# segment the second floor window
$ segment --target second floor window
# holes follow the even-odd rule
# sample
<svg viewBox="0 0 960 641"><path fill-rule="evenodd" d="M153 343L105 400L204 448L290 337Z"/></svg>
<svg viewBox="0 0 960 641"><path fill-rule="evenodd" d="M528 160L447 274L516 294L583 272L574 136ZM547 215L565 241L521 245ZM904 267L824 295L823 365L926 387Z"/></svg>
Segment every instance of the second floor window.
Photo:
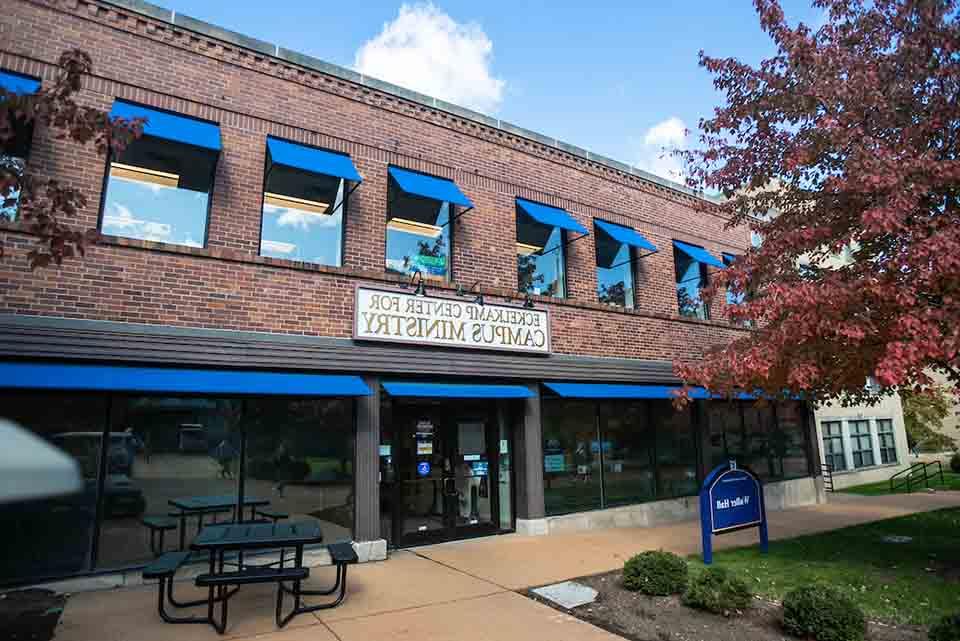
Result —
<svg viewBox="0 0 960 641"><path fill-rule="evenodd" d="M217 162L221 148L219 127L213 123L117 100L110 113L111 117L142 118L146 120L142 137L134 141L119 155L111 156L101 216L101 232L108 235L193 247L205 247L210 200Z"/></svg>
<svg viewBox="0 0 960 641"><path fill-rule="evenodd" d="M565 264L566 232L575 232L586 235L588 231L571 217L566 210L519 198L516 201L517 212L516 225L516 248L518 264L518 289L521 293L559 297L566 297Z"/></svg>
<svg viewBox="0 0 960 641"><path fill-rule="evenodd" d="M260 255L268 257L286 259L339 267L342 263L344 226L343 222L351 184L358 184L361 179L349 156L268 136L261 233Z"/></svg>
<svg viewBox="0 0 960 641"><path fill-rule="evenodd" d="M386 271L407 275L421 273L424 278L446 281L452 280L451 262L452 227L458 206L469 208L473 205L452 181L391 166L389 170L386 240Z"/></svg>
<svg viewBox="0 0 960 641"><path fill-rule="evenodd" d="M656 247L635 230L629 227L600 220L594 220L597 269L597 289L599 302L628 308L635 308L635 275L634 266L638 257L637 252L656 252Z"/></svg>
<svg viewBox="0 0 960 641"><path fill-rule="evenodd" d="M3 142L3 146L0 152L0 173L22 177L32 143L33 131L32 123L28 124L25 119L9 114L8 118L11 128L11 136ZM40 87L40 81L32 77L0 70L0 86L5 92L19 96L36 93ZM19 214L19 190L12 190L0 202L0 218L12 221L17 219ZM5 108L1 101L0 108Z"/></svg>
<svg viewBox="0 0 960 641"><path fill-rule="evenodd" d="M725 265L702 247L674 240L675 277L679 315L704 320L709 319L709 308L701 293L708 284L707 264L722 269Z"/></svg>

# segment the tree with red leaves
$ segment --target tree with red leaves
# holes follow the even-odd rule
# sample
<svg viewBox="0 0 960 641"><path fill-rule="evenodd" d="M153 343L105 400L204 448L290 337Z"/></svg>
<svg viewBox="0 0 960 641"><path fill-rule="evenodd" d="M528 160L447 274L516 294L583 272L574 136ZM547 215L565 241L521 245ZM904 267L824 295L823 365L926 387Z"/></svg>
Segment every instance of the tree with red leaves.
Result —
<svg viewBox="0 0 960 641"><path fill-rule="evenodd" d="M53 136L83 144L93 143L98 153L103 155L112 150L117 154L142 133L143 121L112 118L102 110L77 104L74 97L80 89L83 76L91 74L92 61L84 51L71 50L62 54L58 62L60 73L56 82L32 94L20 94L7 91L0 86L0 142L4 151L0 154L0 218L14 221L16 228L36 237L36 243L27 256L32 268L60 265L64 259L83 254L86 245L97 240L99 234L96 229L81 230L70 224L68 219L88 203L81 191L52 178L42 178L33 174L21 158L10 150L18 141L29 146L29 138L36 127L43 127Z"/></svg>
<svg viewBox="0 0 960 641"><path fill-rule="evenodd" d="M726 289L745 300L729 309L732 322L750 321L756 329L690 363L676 363L679 376L689 385L701 385L726 396L739 389L779 396L789 390L815 402L836 397L845 403L870 402L876 398L864 383L872 375L883 393L929 386L929 370L942 371L956 389L960 384L960 41L957 1L946 0L815 0L828 18L820 29L788 24L776 0L754 0L761 26L777 46L777 54L754 68L735 59L700 55L700 64L713 74L715 87L725 95L724 104L700 124L700 149L684 153L692 186L719 191L726 199L719 206L733 226L749 225L763 240L715 277L707 294Z"/></svg>

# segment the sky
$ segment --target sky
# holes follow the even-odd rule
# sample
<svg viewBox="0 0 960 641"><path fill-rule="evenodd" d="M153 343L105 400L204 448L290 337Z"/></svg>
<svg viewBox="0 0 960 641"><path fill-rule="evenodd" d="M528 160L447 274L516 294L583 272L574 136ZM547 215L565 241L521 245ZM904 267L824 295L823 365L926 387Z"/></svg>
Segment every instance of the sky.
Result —
<svg viewBox="0 0 960 641"><path fill-rule="evenodd" d="M681 178L678 160L664 155L664 148L696 146L697 121L710 115L720 99L707 72L698 66L698 52L756 63L775 52L768 38L761 30L750 0L578 2L566 1L471 0L320 2L313 0L274 0L266 4L231 0L153 0L166 8L479 111L674 180ZM817 25L823 20L821 12L811 7L808 0L781 0L788 19Z"/></svg>

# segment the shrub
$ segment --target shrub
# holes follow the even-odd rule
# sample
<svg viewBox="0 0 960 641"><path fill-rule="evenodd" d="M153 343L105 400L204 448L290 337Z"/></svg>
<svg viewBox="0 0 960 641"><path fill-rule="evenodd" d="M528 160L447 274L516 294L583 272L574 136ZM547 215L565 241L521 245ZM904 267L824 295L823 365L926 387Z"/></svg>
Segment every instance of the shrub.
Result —
<svg viewBox="0 0 960 641"><path fill-rule="evenodd" d="M684 603L690 607L728 616L732 613L745 610L750 606L753 596L751 590L743 580L721 567L710 567L692 580L683 599Z"/></svg>
<svg viewBox="0 0 960 641"><path fill-rule="evenodd" d="M652 595L666 595L682 593L686 587L687 583L688 567L686 561L675 554L663 551L647 551L633 557L625 563L623 573L623 584L626 589Z"/></svg>
<svg viewBox="0 0 960 641"><path fill-rule="evenodd" d="M848 598L830 586L822 585L812 585L799 588L787 594L783 601L783 623L786 631L798 637L820 641L862 641L865 630L865 618L859 607Z"/></svg>
<svg viewBox="0 0 960 641"><path fill-rule="evenodd" d="M960 614L945 616L931 626L928 632L928 637L929 641L960 641Z"/></svg>
<svg viewBox="0 0 960 641"><path fill-rule="evenodd" d="M956 473L960 473L960 452L955 452L951 458L950 463L950 467L952 471Z"/></svg>

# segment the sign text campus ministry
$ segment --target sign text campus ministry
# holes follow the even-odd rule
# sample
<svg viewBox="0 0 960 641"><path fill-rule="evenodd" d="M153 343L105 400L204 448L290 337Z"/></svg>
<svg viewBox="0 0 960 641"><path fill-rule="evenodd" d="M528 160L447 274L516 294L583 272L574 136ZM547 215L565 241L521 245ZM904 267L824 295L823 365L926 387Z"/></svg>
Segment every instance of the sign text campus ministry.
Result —
<svg viewBox="0 0 960 641"><path fill-rule="evenodd" d="M364 340L379 340L455 347L506 350L545 354L550 352L550 338L549 317L546 311L490 304L480 305L469 300L416 296L400 292L371 289L360 287L356 290L354 325L354 338Z"/></svg>

